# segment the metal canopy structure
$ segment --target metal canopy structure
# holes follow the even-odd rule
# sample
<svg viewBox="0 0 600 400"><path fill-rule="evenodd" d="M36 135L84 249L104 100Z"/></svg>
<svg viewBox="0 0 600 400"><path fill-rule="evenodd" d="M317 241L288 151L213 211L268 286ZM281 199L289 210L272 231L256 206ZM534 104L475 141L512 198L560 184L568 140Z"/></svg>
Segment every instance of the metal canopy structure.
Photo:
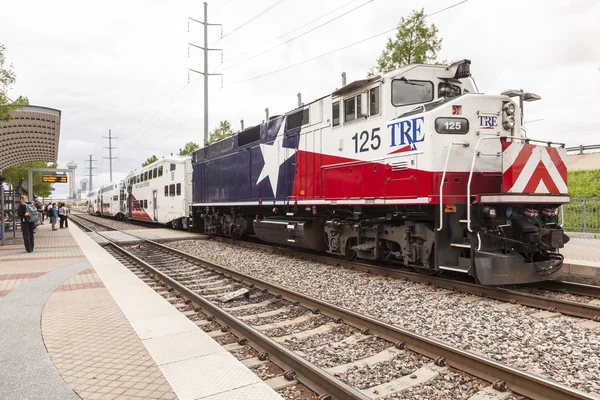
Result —
<svg viewBox="0 0 600 400"><path fill-rule="evenodd" d="M60 110L45 107L33 106L25 106L20 110L13 112L10 121L0 121L0 172L12 166L27 162L43 161L48 162L56 162L58 157L58 151L60 134L61 114Z"/></svg>

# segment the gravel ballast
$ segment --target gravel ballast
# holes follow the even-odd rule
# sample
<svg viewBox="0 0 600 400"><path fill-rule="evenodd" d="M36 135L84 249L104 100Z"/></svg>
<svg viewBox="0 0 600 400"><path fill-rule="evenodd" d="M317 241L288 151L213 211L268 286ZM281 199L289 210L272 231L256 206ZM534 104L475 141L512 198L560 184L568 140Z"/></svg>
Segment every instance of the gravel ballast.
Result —
<svg viewBox="0 0 600 400"><path fill-rule="evenodd" d="M282 285L294 290L381 320L429 337L438 339L460 348L474 352L515 367L549 377L565 384L585 391L600 392L600 330L589 330L575 326L584 320L566 316L544 319L533 317L541 310L525 307L520 307L502 311L493 307L504 303L488 299L468 302L469 295L460 293L439 294L439 289L397 279L371 275L344 268L279 255L208 240L168 242L171 247L250 275ZM315 318L294 331L312 328L328 321ZM279 332L265 332L270 335L287 334L291 331L286 329Z"/></svg>

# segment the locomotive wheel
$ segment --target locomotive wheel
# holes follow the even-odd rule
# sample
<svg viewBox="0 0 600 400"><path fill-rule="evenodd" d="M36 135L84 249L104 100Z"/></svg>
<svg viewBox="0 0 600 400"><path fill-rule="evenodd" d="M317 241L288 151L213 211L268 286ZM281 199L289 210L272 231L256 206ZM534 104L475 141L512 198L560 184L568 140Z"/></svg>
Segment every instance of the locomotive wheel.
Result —
<svg viewBox="0 0 600 400"><path fill-rule="evenodd" d="M352 246L354 245L352 240L348 240L347 242L346 240L346 250L344 255L339 255L338 257L346 261L352 261L357 258L357 254L356 250L352 250Z"/></svg>

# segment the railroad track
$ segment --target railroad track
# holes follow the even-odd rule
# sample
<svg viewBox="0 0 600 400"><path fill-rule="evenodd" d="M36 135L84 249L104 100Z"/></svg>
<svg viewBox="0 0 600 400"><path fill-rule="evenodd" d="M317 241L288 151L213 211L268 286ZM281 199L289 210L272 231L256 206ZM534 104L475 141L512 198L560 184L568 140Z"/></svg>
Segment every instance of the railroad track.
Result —
<svg viewBox="0 0 600 400"><path fill-rule="evenodd" d="M600 323L600 305L588 303L584 301L575 301L538 294L530 289L535 288L555 292L568 293L574 296L583 296L585 301L591 298L600 298L600 287L563 281L550 281L533 284L518 289L498 287L484 286L458 279L450 279L437 276L428 276L397 268L344 260L326 255L298 250L291 248L268 245L251 241L238 241L221 237L215 237L214 239L224 243L312 261L331 265L335 265L356 270L433 286L446 290L451 290L511 303L576 317L589 319ZM104 227L111 231L115 229L101 222L87 220L97 226Z"/></svg>
<svg viewBox="0 0 600 400"><path fill-rule="evenodd" d="M146 240L141 244L126 249L111 242L112 248L179 293L211 319L203 320L198 325L207 326L211 322L218 322L221 327L219 331L232 333L243 341L247 340L265 358L266 354L286 371L285 378L298 380L320 394L326 394L334 398L377 398L386 396L411 387L413 391L434 384L440 375L471 381L473 391L496 390L482 382L495 382L493 387L502 390L509 389L515 393L532 398L557 399L590 399L594 397L586 393L477 355L379 321L366 316L209 262L157 243ZM249 297L236 300L232 308L218 299L240 289L248 290ZM349 358L339 354L334 357L335 363L318 358L326 349L342 348ZM366 384L356 371L366 366L370 379ZM377 384L377 376L391 374L393 379ZM467 378L456 371L470 374ZM307 347L302 344L307 342L313 347Z"/></svg>
<svg viewBox="0 0 600 400"><path fill-rule="evenodd" d="M116 228L109 226L105 224L90 220L79 215L71 213L69 219L75 223L80 226L87 232L109 231L113 231L117 230Z"/></svg>
<svg viewBox="0 0 600 400"><path fill-rule="evenodd" d="M600 322L600 306L583 302L566 300L558 298L539 295L526 291L532 287L551 291L567 293L577 296L600 298L600 287L561 281L551 281L524 286L523 289L509 289L500 287L484 286L478 284L456 279L450 279L438 276L428 276L397 268L344 260L325 255L301 251L290 248L268 245L247 241L238 241L221 237L216 237L213 239L229 244L312 261L330 265L335 265L360 271L433 286L443 289L456 291L497 300L588 319Z"/></svg>

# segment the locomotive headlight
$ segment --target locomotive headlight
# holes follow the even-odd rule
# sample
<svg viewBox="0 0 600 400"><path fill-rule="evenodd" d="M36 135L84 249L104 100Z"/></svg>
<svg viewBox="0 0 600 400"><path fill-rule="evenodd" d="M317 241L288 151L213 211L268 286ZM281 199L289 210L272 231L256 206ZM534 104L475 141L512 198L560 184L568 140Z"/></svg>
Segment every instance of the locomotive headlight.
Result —
<svg viewBox="0 0 600 400"><path fill-rule="evenodd" d="M503 126L506 130L510 130L514 127L515 123L515 120L513 116L511 115L509 115L504 117L503 120Z"/></svg>
<svg viewBox="0 0 600 400"><path fill-rule="evenodd" d="M514 103L510 102L504 103L503 110L506 114L510 116L514 115L515 110L515 106Z"/></svg>
<svg viewBox="0 0 600 400"><path fill-rule="evenodd" d="M486 207L488 206L484 207L483 206L482 212L488 217L493 219L496 218L496 209L492 207Z"/></svg>

